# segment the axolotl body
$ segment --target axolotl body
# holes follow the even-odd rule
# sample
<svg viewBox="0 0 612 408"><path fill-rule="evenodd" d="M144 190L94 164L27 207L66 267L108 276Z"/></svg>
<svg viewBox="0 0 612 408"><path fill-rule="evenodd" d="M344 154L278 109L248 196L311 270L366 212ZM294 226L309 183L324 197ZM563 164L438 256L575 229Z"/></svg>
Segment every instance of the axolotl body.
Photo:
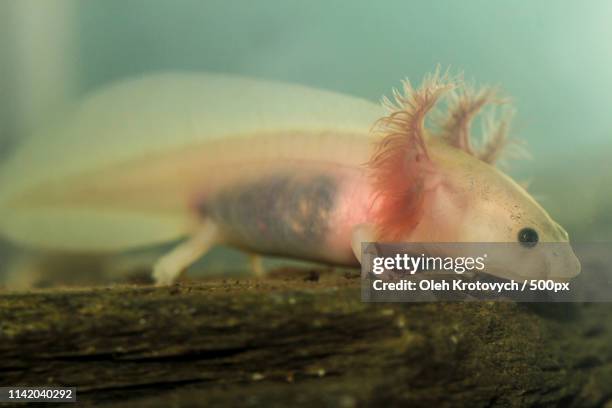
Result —
<svg viewBox="0 0 612 408"><path fill-rule="evenodd" d="M359 265L362 242L386 241L429 242L519 242L528 253L536 253L538 242L559 242L562 249L546 255L544 273L519 262L530 257L519 254L511 267L500 265L493 273L506 278L538 274L554 279L566 279L578 274L579 266L565 232L524 189L493 165L507 142L508 115L490 123L488 140L479 150L471 145L470 123L481 108L502 102L490 87L478 91L437 72L426 77L418 90L407 82L381 105L353 97L294 85L213 74L165 74L124 81L98 91L76 106L65 118L24 140L0 170L0 232L8 239L28 247L49 251L113 253L183 238L177 246L154 263L153 276L158 285L172 283L183 270L217 244L230 244L255 254L278 255L341 265ZM426 118L442 97L447 99L447 114L438 113L438 132L427 130Z"/></svg>

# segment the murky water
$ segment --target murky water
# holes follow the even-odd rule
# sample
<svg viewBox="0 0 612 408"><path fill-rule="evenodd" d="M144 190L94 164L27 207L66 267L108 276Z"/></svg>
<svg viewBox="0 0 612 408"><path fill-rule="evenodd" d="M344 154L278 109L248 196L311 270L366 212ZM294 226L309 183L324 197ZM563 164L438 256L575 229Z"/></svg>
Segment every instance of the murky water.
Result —
<svg viewBox="0 0 612 408"><path fill-rule="evenodd" d="M234 2L219 0L150 0L58 1L2 0L0 4L0 184L0 198L9 183L18 183L31 169L10 177L3 176L3 167L27 137L53 128L81 98L116 81L161 72L215 72L299 84L351 95L377 102L407 78L418 84L425 74L439 66L476 84L498 85L516 108L510 133L529 154L527 158L503 162L500 168L519 182L529 184L528 191L569 234L570 240L583 248L582 264L593 270L610 270L609 266L600 264L607 246L612 249L612 116L609 111L612 104L612 2L601 0L587 2L531 1L495 2L481 0L459 1L295 1L265 0ZM574 314L566 319L548 319L545 312L527 308L499 308L512 324L503 329L503 321L483 305L481 314L495 322L498 331L521 340L525 326L531 330L527 343L535 346L540 332L555 351L558 343L554 333L572 333L575 326L582 336L572 341L572 365L584 371L568 384L585 384L589 375L601 395L588 397L591 405L603 404L612 392L598 373L610 373L609 331L580 316L590 311L573 304ZM37 252L36 245L26 249L9 238L0 242L1 271L38 269L79 271L78 278L65 282L75 286L90 284L98 271L111 269L107 282L125 279L123 271L129 270L149 284L150 263L178 243L175 236L167 242L128 250L112 267L102 254L78 254L68 260L55 254L28 263L15 256ZM438 333L434 352L448 346L442 341L451 337L453 346L461 342L461 335L482 341L481 334L494 344L496 330L479 323L459 328L451 336L431 322L429 305L419 305L426 317L415 324L396 321L410 347L418 347L426 357L432 353L421 333ZM247 254L234 249L217 248L189 268L190 276L206 275L244 277L249 275L254 264ZM327 297L326 289L309 275L282 282L280 290L275 282L268 291L284 290L295 283L296 291L320 290ZM16 287L53 286L53 278L36 276L20 279L11 278ZM282 267L313 268L302 261L269 258L264 260L265 270ZM572 401L580 406L577 394L562 383L555 390L570 390L558 400L536 400L534 404ZM34 218L22 220L18 229L22 237L43 224ZM41 160L64 149L49 136L48 149L36 152ZM62 155L48 169L49 175L77 158ZM581 359L578 352L582 344L597 344L597 351ZM469 321L459 305L450 321ZM126 118L139 109L123 102L121 114ZM610 287L608 276L598 275L597 289ZM381 309L381 316L402 315L395 309ZM100 218L98 232L116 221ZM603 303L595 306L599 315L610 316ZM259 210L272 208L274 199L260 203ZM473 131L481 136L484 123L476 121ZM99 158L108 153L101 150L94 154L83 147L83 152ZM335 277L331 286L347 284L344 277ZM23 310L8 297L9 310ZM247 205L241 217L250 218L253 209ZM253 193L275 190L266 186L253 189ZM164 228L160 227L147 225L153 235ZM305 231L296 229L290 237L302 237ZM260 232L256 224L248 229L253 236ZM309 219L325 216L314 209ZM548 362L536 361L550 374ZM316 245L324 238L309 235ZM352 304L357 314L363 305ZM122 238L134 231L121 230ZM336 309L335 299L325 299ZM235 218L229 207L227 219ZM302 214L295 208L294 220ZM70 229L68 221L59 227ZM606 293L596 299L610 299ZM15 330L27 330L18 323Z"/></svg>

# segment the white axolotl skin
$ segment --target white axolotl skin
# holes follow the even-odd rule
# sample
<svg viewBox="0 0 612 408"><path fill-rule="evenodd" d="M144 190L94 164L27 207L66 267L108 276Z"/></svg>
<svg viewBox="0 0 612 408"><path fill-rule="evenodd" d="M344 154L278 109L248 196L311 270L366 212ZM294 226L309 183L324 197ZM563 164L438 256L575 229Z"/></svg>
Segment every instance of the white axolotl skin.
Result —
<svg viewBox="0 0 612 408"><path fill-rule="evenodd" d="M567 234L519 185L492 166L505 141L507 121L499 121L488 144L477 153L470 145L469 122L485 104L498 102L492 91L452 90L457 84L437 74L428 77L418 91L405 82L403 92L385 107L357 98L300 86L214 74L164 74L118 83L92 94L57 124L23 141L0 169L0 233L15 243L39 250L110 254L184 238L178 246L155 262L153 275L157 284L168 284L216 243L230 244L256 254L279 255L340 265L359 265L361 242L382 241L438 242L515 242L519 240L563 243L561 252L545 261L547 278L566 279L579 273L579 265L568 242ZM440 135L430 135L424 128L425 116L446 93L450 96L449 112ZM510 267L497 266L495 274L504 277L534 273L515 259Z"/></svg>

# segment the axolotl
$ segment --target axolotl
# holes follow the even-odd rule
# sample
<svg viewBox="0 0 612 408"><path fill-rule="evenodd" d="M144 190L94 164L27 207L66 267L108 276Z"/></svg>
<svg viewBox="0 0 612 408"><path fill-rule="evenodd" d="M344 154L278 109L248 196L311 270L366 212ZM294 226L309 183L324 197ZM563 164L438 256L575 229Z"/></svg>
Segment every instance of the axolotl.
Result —
<svg viewBox="0 0 612 408"><path fill-rule="evenodd" d="M520 185L494 166L508 140L509 114L490 120L484 143L476 147L471 134L471 122L484 107L504 103L494 88L475 88L438 71L426 77L417 89L407 81L381 104L354 97L303 86L215 74L159 74L119 82L93 93L75 106L65 117L22 141L0 169L0 234L18 244L39 250L110 254L175 240L180 243L153 264L153 280L160 285L172 283L189 266L216 244L235 246L254 254L276 255L337 265L359 266L362 242L516 242L521 250L508 265L495 265L493 274L506 278L535 276L566 280L578 274L581 267L571 248L567 233ZM538 243L559 242L557 250L538 252ZM436 126L430 126L429 114L435 111Z"/></svg>

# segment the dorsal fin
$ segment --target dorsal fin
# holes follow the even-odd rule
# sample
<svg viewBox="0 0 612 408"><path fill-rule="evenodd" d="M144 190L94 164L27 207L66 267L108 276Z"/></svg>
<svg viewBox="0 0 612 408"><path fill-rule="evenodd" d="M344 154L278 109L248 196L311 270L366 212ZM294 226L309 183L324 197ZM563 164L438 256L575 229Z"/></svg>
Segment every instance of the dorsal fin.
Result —
<svg viewBox="0 0 612 408"><path fill-rule="evenodd" d="M376 195L374 215L378 229L379 240L396 240L416 226L421 218L425 196L428 186L428 178L433 176L435 170L427 150L424 127L426 115L430 112L442 95L454 87L447 74L441 75L438 68L434 73L425 77L420 88L415 90L408 80L402 81L403 89L393 91L394 100L382 99L389 112L388 116L381 118L375 125L373 131L381 138L369 163L372 173L374 190Z"/></svg>

